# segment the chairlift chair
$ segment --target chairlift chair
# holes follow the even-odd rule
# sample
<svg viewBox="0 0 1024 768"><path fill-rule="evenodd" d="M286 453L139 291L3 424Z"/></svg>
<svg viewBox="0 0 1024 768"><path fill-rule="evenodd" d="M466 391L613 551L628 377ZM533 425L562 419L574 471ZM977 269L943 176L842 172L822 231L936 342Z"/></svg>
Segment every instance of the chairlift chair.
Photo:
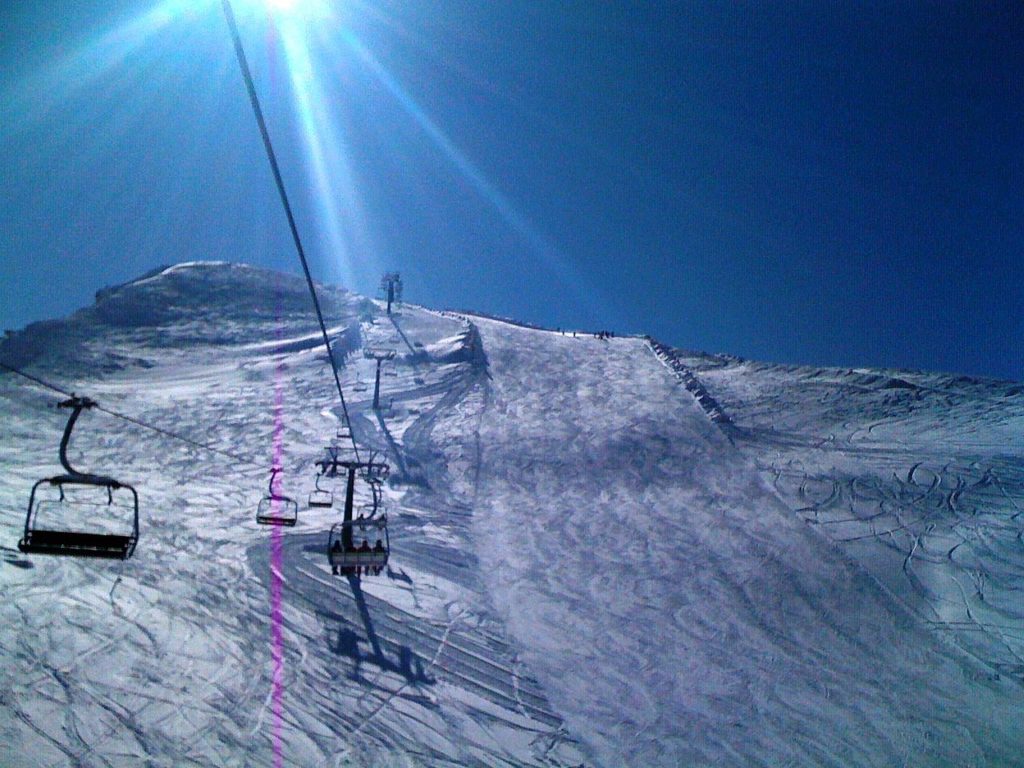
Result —
<svg viewBox="0 0 1024 768"><path fill-rule="evenodd" d="M308 505L311 508L329 508L333 506L333 492L320 488L319 481L323 475L319 473L315 477L316 489L309 494Z"/></svg>
<svg viewBox="0 0 1024 768"><path fill-rule="evenodd" d="M87 557L126 560L133 554L139 535L139 496L132 486L110 477L79 472L70 465L66 453L72 430L82 410L97 405L90 398L73 396L58 406L73 409L66 425L59 449L60 461L67 474L39 480L32 486L23 537L18 543L18 549L24 553ZM130 532L110 533L105 527L91 530L74 529L63 523L68 513L90 508L102 522L111 522L111 512L120 510L122 519L113 522L126 524L130 518ZM53 499L51 489L56 489L58 497Z"/></svg>
<svg viewBox="0 0 1024 768"><path fill-rule="evenodd" d="M354 520L335 524L330 530L328 545L328 559L334 573L350 574L369 573L371 568L375 573L388 564L390 546L386 515L373 518L359 518Z"/></svg>
<svg viewBox="0 0 1024 768"><path fill-rule="evenodd" d="M391 360L397 355L397 342L395 346L372 346L363 348L363 355L365 359L382 360Z"/></svg>
<svg viewBox="0 0 1024 768"><path fill-rule="evenodd" d="M352 389L357 392L364 392L368 390L368 384L360 379L358 379L352 384Z"/></svg>
<svg viewBox="0 0 1024 768"><path fill-rule="evenodd" d="M261 499L258 506L256 520L258 524L276 526L293 526L297 523L298 511L297 501L289 497L275 493L273 486L275 476L280 472L280 468L274 467L271 471L268 494Z"/></svg>

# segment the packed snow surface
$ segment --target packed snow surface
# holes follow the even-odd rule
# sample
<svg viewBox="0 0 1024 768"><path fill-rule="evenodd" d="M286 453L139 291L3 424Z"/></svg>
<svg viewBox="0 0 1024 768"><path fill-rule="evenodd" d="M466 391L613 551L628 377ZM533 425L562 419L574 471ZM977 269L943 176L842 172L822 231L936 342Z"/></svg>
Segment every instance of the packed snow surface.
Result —
<svg viewBox="0 0 1024 768"><path fill-rule="evenodd" d="M380 304L328 286L321 291L353 429L363 452L378 451L393 467L385 493L393 555L385 573L357 580L331 575L326 537L340 510L306 508L318 460L337 437L342 412L303 283L298 279L225 262L173 266L97 293L97 303L63 320L34 324L0 344L1 360L165 432L157 432L98 411L83 414L70 446L72 463L134 484L142 501L142 533L134 558L123 563L22 555L16 548L32 483L61 472L56 453L67 412L51 408L61 395L10 373L0 374L1 509L0 737L5 765L432 766L1012 766L1024 751L1024 608L1019 597L1024 575L1024 389L1013 384L907 372L794 368L673 350L643 338L608 338L527 328L479 316L405 307L389 318ZM283 468L278 490L297 499L301 510L296 528L266 529L253 521L273 464ZM376 363L361 353L367 347L395 349L381 382L382 409L371 408ZM104 499L85 512L100 527L113 524Z"/></svg>

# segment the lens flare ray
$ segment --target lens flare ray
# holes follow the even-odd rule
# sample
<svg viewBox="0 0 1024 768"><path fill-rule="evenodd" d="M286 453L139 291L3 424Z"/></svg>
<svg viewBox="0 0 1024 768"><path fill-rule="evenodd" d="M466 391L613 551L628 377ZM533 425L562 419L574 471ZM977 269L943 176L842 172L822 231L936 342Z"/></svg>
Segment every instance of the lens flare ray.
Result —
<svg viewBox="0 0 1024 768"><path fill-rule="evenodd" d="M353 170L348 158L346 137L339 131L327 106L330 102L316 76L309 48L299 27L286 21L278 26L286 60L293 101L303 141L315 194L316 213L325 249L332 255L341 280L346 287L355 288L362 273L375 274L377 266L370 237L365 224L366 219ZM361 260L363 269L356 268Z"/></svg>

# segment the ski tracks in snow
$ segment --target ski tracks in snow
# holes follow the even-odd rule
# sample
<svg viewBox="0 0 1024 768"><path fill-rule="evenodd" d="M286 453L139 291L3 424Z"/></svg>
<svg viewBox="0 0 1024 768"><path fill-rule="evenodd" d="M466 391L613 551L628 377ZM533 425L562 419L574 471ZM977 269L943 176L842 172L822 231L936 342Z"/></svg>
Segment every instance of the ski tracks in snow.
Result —
<svg viewBox="0 0 1024 768"><path fill-rule="evenodd" d="M970 764L1011 759L1020 747L1017 734L992 720L1010 722L1020 703L1001 684L964 677L964 659L936 642L854 563L802 524L740 454L707 420L710 396L685 404L638 339L595 341L503 326L476 317L494 378L481 426L477 514L482 566L523 654L573 731L583 737L598 764L627 765L872 765L882 762ZM837 494L823 477L822 502ZM805 482L805 496L820 493Z"/></svg>

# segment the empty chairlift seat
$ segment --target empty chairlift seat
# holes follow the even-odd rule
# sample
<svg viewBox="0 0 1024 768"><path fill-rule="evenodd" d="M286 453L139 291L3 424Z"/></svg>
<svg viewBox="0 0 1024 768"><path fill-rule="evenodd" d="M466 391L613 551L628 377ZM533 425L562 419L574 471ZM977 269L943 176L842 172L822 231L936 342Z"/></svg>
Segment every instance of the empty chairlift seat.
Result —
<svg viewBox="0 0 1024 768"><path fill-rule="evenodd" d="M315 477L316 489L309 494L308 505L311 508L329 508L333 506L333 492L320 488L320 481L323 474L319 473Z"/></svg>
<svg viewBox="0 0 1024 768"><path fill-rule="evenodd" d="M110 478L98 476L66 475L38 481L32 488L24 533L18 544L19 550L26 553L127 560L133 553L139 537L138 496L134 488Z"/></svg>
<svg viewBox="0 0 1024 768"><path fill-rule="evenodd" d="M80 472L69 464L67 449L74 426L82 411L97 406L93 400L73 395L70 399L59 403L59 407L72 409L61 440L59 457L66 474L36 481L31 490L23 536L18 543L19 550L26 553L117 559L123 560L132 556L139 537L139 498L134 488L111 477Z"/></svg>
<svg viewBox="0 0 1024 768"><path fill-rule="evenodd" d="M293 526L297 523L298 511L298 505L294 499L277 493L274 489L274 478L281 470L275 467L271 471L271 476L267 495L260 500L257 511L256 520L258 524L276 526Z"/></svg>

